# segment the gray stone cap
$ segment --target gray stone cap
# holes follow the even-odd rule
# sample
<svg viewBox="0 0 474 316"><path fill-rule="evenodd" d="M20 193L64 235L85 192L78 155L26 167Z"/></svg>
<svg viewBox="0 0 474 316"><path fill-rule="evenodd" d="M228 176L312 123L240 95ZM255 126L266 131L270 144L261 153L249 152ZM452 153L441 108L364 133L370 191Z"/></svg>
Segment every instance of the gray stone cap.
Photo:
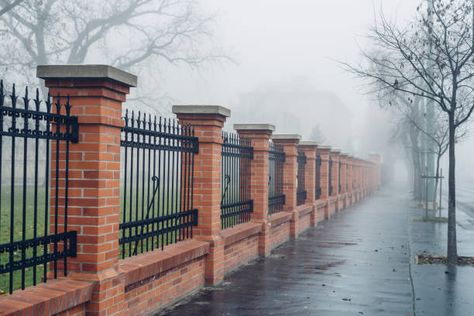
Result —
<svg viewBox="0 0 474 316"><path fill-rule="evenodd" d="M318 143L314 141L302 141L298 144L301 146L318 146Z"/></svg>
<svg viewBox="0 0 474 316"><path fill-rule="evenodd" d="M341 150L338 148L333 148L331 151L331 152L339 154L341 153Z"/></svg>
<svg viewBox="0 0 474 316"><path fill-rule="evenodd" d="M188 114L205 115L214 114L221 115L229 118L231 114L231 110L225 107L217 105L174 105L172 108L172 112L175 114Z"/></svg>
<svg viewBox="0 0 474 316"><path fill-rule="evenodd" d="M234 124L234 129L238 131L239 130L254 130L265 131L269 131L273 132L275 130L275 126L271 124Z"/></svg>
<svg viewBox="0 0 474 316"><path fill-rule="evenodd" d="M299 140L301 139L301 135L295 134L274 134L273 136L272 134L272 139L279 140Z"/></svg>
<svg viewBox="0 0 474 316"><path fill-rule="evenodd" d="M37 65L37 77L43 79L57 79L62 78L66 79L79 78L104 78L113 80L124 84L130 87L137 87L137 76L134 75L114 67L107 65Z"/></svg>
<svg viewBox="0 0 474 316"><path fill-rule="evenodd" d="M324 146L318 146L318 149L325 150L331 150L331 147L326 145L322 145Z"/></svg>

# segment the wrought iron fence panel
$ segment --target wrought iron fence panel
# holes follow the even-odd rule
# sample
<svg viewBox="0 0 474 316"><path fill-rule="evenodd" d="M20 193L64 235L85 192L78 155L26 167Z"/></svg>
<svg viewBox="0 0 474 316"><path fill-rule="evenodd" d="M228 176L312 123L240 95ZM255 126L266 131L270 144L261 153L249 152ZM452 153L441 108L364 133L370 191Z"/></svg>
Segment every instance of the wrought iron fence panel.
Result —
<svg viewBox="0 0 474 316"><path fill-rule="evenodd" d="M250 221L253 210L253 201L251 198L250 186L251 166L251 162L253 158L253 148L249 139L241 138L236 134L223 132L222 156L222 172L221 187L222 191L221 206L221 221L223 229L229 228L242 223Z"/></svg>
<svg viewBox="0 0 474 316"><path fill-rule="evenodd" d="M307 161L306 157L304 153L305 152L298 152L297 161L297 205L301 205L305 203L307 198L307 192L305 186L305 169Z"/></svg>
<svg viewBox="0 0 474 316"><path fill-rule="evenodd" d="M273 142L270 142L269 157L269 192L268 211L269 215L282 211L285 203L285 196L283 192L283 171L285 159L285 154L280 146L276 146Z"/></svg>
<svg viewBox="0 0 474 316"><path fill-rule="evenodd" d="M318 154L316 158L315 164L315 181L316 185L315 190L315 195L316 199L320 199L322 191L321 190L321 164L322 164L321 160L321 156Z"/></svg>
<svg viewBox="0 0 474 316"><path fill-rule="evenodd" d="M32 99L26 87L23 96L18 95L14 84L10 93L5 92L3 81L0 81L0 292L12 292L17 289L24 289L28 286L47 281L49 270L56 279L61 268L63 275L67 275L68 257L76 257L76 231L70 231L68 227L68 201L69 151L70 143L78 141L78 118L71 115L71 108L68 97L56 96L54 102L48 94L46 100L41 99L37 88Z"/></svg>
<svg viewBox="0 0 474 316"><path fill-rule="evenodd" d="M160 248L192 237L193 227L197 225L197 211L193 206L193 198L194 158L198 150L198 138L194 136L192 127L179 124L174 120L138 113L126 111L121 136L121 158L122 162L121 175L121 193L122 205L119 244L122 258L133 256Z"/></svg>

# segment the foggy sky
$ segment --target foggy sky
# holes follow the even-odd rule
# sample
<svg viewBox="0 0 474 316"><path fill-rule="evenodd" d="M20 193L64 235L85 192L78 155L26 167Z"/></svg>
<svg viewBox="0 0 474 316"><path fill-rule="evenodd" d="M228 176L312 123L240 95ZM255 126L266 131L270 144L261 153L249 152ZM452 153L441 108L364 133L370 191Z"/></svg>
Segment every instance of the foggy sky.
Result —
<svg viewBox="0 0 474 316"><path fill-rule="evenodd" d="M354 142L357 154L372 150L380 150L381 146L386 145L390 127L390 121L385 114L380 111L371 97L364 94L366 90L361 82L343 70L337 61L356 62L360 60L360 47L367 48L366 33L374 22L374 17L382 8L386 15L402 23L414 17L418 1L412 0L230 0L201 0L203 8L209 12L215 12L217 16L215 23L216 41L237 62L213 66L196 71L185 68L173 68L164 70L163 90L175 98L174 103L193 104L221 104L238 112L239 95L251 91L263 85L284 83L296 78L306 78L315 89L334 93L353 114L352 125ZM459 148L461 162L466 153L465 147L471 147L472 137ZM383 137L376 139L363 140L375 134ZM334 144L341 147L346 144ZM252 121L250 116L245 120Z"/></svg>

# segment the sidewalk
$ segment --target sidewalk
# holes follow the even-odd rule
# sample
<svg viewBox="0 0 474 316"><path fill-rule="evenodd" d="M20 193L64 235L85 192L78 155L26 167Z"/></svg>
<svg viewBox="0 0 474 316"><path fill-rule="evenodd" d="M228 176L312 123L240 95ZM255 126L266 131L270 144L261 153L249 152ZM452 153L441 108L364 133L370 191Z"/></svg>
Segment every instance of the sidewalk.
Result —
<svg viewBox="0 0 474 316"><path fill-rule="evenodd" d="M474 290L474 267L459 266L449 270L445 265L420 265L412 264L412 272L415 291L416 315L444 315L469 316L474 314L474 302L473 298ZM411 207L409 211L410 234L412 255L414 256L425 251L430 254L437 255L446 255L447 223L423 222L418 220L424 216L424 211ZM468 188L474 188L472 184L458 185L457 222L458 254L462 256L474 256L474 213L472 209L474 197L473 190ZM443 209L442 216L447 217L447 210ZM443 204L446 208L446 198Z"/></svg>
<svg viewBox="0 0 474 316"><path fill-rule="evenodd" d="M161 314L166 315L335 315L413 315L413 306L412 285L410 279L410 270L409 231L406 226L409 218L406 196L390 196L383 192L356 206L343 211L327 222L322 222L316 229L311 229L295 241L288 242L273 252L270 257L243 268L226 279L223 285L219 287L206 289L174 309Z"/></svg>

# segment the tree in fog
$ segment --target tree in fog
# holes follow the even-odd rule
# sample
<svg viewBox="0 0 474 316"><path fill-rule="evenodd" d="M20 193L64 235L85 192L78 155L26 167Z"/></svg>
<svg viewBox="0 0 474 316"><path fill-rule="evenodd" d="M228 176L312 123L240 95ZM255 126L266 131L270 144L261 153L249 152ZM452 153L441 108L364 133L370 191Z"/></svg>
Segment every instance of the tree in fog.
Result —
<svg viewBox="0 0 474 316"><path fill-rule="evenodd" d="M25 0L14 0L10 1L4 0L0 0L0 16L4 15L6 13L11 10Z"/></svg>
<svg viewBox="0 0 474 316"><path fill-rule="evenodd" d="M321 128L319 124L317 124L312 128L311 132L310 139L320 144L322 144L326 142L326 138L324 134L321 129Z"/></svg>
<svg viewBox="0 0 474 316"><path fill-rule="evenodd" d="M431 106L439 110L448 127L449 176L448 209L448 228L447 257L450 264L457 263L455 153L456 131L468 122L474 109L474 0L433 0L432 6L424 4L418 8L418 19L406 28L402 28L389 21L382 15L370 34L370 39L376 48L373 52L362 52L365 61L370 65L349 66L351 70L360 77L379 87L386 93L401 93L407 98L421 98Z"/></svg>
<svg viewBox="0 0 474 316"><path fill-rule="evenodd" d="M433 201L437 201L437 194L440 178L440 168L441 160L449 148L449 124L443 112L439 108L435 108L434 118L429 128L426 124L424 112L422 116L416 107L409 108L405 108L407 112L403 113L402 119L412 135L417 135L417 137L410 137L411 145L417 149L412 153L417 156L415 159L419 159L422 150L419 145L421 137L424 137L430 141L433 145L431 149L436 158L435 169L435 184L433 190ZM456 129L455 133L455 143L459 142L466 134L465 125L464 125ZM426 171L419 168L419 180ZM419 167L422 164L418 163Z"/></svg>
<svg viewBox="0 0 474 316"><path fill-rule="evenodd" d="M137 72L143 70L153 74L146 80L152 80L161 64L183 65L197 67L204 63L219 60L226 57L212 46L212 28L213 16L203 13L196 0L23 0L0 17L0 69L9 74L22 74L26 77L30 77L37 64L80 64L100 61L127 70Z"/></svg>

